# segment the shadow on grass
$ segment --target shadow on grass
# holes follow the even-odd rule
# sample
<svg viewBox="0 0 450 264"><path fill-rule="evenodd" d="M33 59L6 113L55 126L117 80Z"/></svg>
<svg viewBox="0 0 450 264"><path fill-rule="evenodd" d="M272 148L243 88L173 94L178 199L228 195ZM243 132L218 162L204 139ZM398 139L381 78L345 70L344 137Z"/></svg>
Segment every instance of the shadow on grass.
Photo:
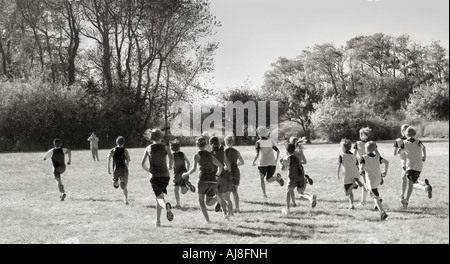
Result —
<svg viewBox="0 0 450 264"><path fill-rule="evenodd" d="M284 204L280 203L273 202L261 201L254 201L242 200L239 202L244 203L253 204L257 205L261 205L273 207L278 207L285 206Z"/></svg>
<svg viewBox="0 0 450 264"><path fill-rule="evenodd" d="M430 216L442 218L447 218L448 216L448 207L422 207L410 206L410 207L406 209L400 208L395 208L388 211L392 212L405 214L412 215L417 215Z"/></svg>
<svg viewBox="0 0 450 264"><path fill-rule="evenodd" d="M303 232L302 230L288 229L281 231L278 229L261 228L241 226L237 226L236 228L232 229L206 228L208 227L202 228L191 228L192 231L197 233L206 235L215 234L222 234L241 237L249 237L253 238L264 237L270 237L274 236L278 237L282 237L305 240L311 238L312 236L311 234L315 232L312 229L311 232Z"/></svg>

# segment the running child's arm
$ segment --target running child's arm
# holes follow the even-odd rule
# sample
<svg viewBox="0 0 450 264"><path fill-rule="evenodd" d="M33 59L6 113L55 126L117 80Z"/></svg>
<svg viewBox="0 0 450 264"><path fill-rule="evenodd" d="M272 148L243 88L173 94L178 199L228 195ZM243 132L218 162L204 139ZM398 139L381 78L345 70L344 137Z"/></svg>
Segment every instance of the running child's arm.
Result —
<svg viewBox="0 0 450 264"><path fill-rule="evenodd" d="M169 170L172 170L173 168L174 158L173 160L173 155L169 147L167 145L166 148L167 154L169 158Z"/></svg>
<svg viewBox="0 0 450 264"><path fill-rule="evenodd" d="M385 170L384 171L382 174L382 177L386 177L388 171L389 165L389 161L383 158L382 157L380 162L383 163L384 163Z"/></svg>
<svg viewBox="0 0 450 264"><path fill-rule="evenodd" d="M425 162L426 160L426 148L422 143L421 141L419 145L422 149L422 154L423 152L422 161Z"/></svg>
<svg viewBox="0 0 450 264"><path fill-rule="evenodd" d="M44 156L43 160L47 160L47 158L50 158L52 156L54 148L53 150L53 148L49 150Z"/></svg>
<svg viewBox="0 0 450 264"><path fill-rule="evenodd" d="M257 152L252 162L252 165L255 166L256 165L256 161L259 157L259 152Z"/></svg>
<svg viewBox="0 0 450 264"><path fill-rule="evenodd" d="M340 179L340 173L342 161L342 157L340 154L339 159L339 160L337 168L337 178Z"/></svg>
<svg viewBox="0 0 450 264"><path fill-rule="evenodd" d="M211 155L213 162L214 165L218 167L218 169L216 173L216 176L221 175L222 171L223 171L223 167L222 163L213 156Z"/></svg>
<svg viewBox="0 0 450 264"><path fill-rule="evenodd" d="M190 168L190 163L186 155L184 154L186 153L183 153L185 162L186 164L186 169L189 170Z"/></svg>
<svg viewBox="0 0 450 264"><path fill-rule="evenodd" d="M111 174L111 169L110 171L111 165L110 166L111 162L112 155L108 155L107 159L108 158L107 166L108 174Z"/></svg>
<svg viewBox="0 0 450 264"><path fill-rule="evenodd" d="M303 151L298 152L300 153L300 158L301 156L300 161L300 163L303 164L307 164L307 161L305 156L303 152Z"/></svg>
<svg viewBox="0 0 450 264"><path fill-rule="evenodd" d="M126 164L127 168L128 167L131 160L130 157L129 153L127 149L125 149L125 154L126 160L125 158Z"/></svg>
<svg viewBox="0 0 450 264"><path fill-rule="evenodd" d="M141 161L141 165L144 170L148 172L150 172L150 169L146 164L147 157L149 156L147 149L148 148L146 148L143 156Z"/></svg>
<svg viewBox="0 0 450 264"><path fill-rule="evenodd" d="M238 156L238 161L237 165L239 166L244 165L244 160L241 155L240 152L237 152Z"/></svg>
<svg viewBox="0 0 450 264"><path fill-rule="evenodd" d="M68 160L67 165L70 165L71 163L71 153L70 149L66 149L66 153L68 156Z"/></svg>
<svg viewBox="0 0 450 264"><path fill-rule="evenodd" d="M224 165L224 170L227 170L228 171L230 167L230 164L228 160L226 155L224 153L224 163L225 167Z"/></svg>
<svg viewBox="0 0 450 264"><path fill-rule="evenodd" d="M193 157L194 162L193 166L189 171L182 174L183 179L184 178L187 178L188 176L196 171L198 160L199 162L199 158L198 154L194 154Z"/></svg>

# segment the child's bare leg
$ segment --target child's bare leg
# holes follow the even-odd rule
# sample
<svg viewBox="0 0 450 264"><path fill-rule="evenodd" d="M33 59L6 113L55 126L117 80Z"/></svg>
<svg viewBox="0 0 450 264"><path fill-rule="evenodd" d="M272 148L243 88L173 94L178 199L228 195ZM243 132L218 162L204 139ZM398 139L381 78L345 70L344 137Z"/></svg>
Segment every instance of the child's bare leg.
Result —
<svg viewBox="0 0 450 264"><path fill-rule="evenodd" d="M352 210L354 209L354 200L353 189L354 185L353 185L346 191L346 195L348 198L350 205L349 209Z"/></svg>
<svg viewBox="0 0 450 264"><path fill-rule="evenodd" d="M125 185L122 189L123 191L125 205L126 203L128 206L128 190L126 186Z"/></svg>
<svg viewBox="0 0 450 264"><path fill-rule="evenodd" d="M205 201L205 194L200 194L199 192L198 196L199 194L199 204L201 208L202 213L207 223L209 223L210 222L209 217L206 206Z"/></svg>
<svg viewBox="0 0 450 264"><path fill-rule="evenodd" d="M175 186L174 189L174 193L176 201L176 205L179 206L180 206L180 196L179 191L180 187L179 186Z"/></svg>
<svg viewBox="0 0 450 264"><path fill-rule="evenodd" d="M235 206L236 210L239 210L240 206L239 208L239 198L240 200L238 192L238 186L234 186L234 189L232 193L233 193L234 203L235 201Z"/></svg>
<svg viewBox="0 0 450 264"><path fill-rule="evenodd" d="M412 193L412 192L414 188L414 183L412 181L408 180L408 186L406 196L406 201L408 202Z"/></svg>
<svg viewBox="0 0 450 264"><path fill-rule="evenodd" d="M295 198L295 194L293 190L292 189L291 196L292 201L294 208L296 205Z"/></svg>
<svg viewBox="0 0 450 264"><path fill-rule="evenodd" d="M291 198L293 194L293 190L292 188L288 188L287 194L286 197L286 201L287 207L286 205L287 211L288 213L290 209L290 204Z"/></svg>
<svg viewBox="0 0 450 264"><path fill-rule="evenodd" d="M231 192L227 191L225 194L225 200L228 207L227 206L228 211L228 215L232 216L233 214L234 216L233 209L233 204L231 200Z"/></svg>
<svg viewBox="0 0 450 264"><path fill-rule="evenodd" d="M222 210L223 214L223 218L226 218L228 211L227 207L228 209L227 200L226 202L224 195L225 197L225 193L221 193L217 195L218 199L219 204L220 203Z"/></svg>
<svg viewBox="0 0 450 264"><path fill-rule="evenodd" d="M261 187L264 197L266 197L266 193L265 182L265 175L260 174L260 183Z"/></svg>
<svg viewBox="0 0 450 264"><path fill-rule="evenodd" d="M424 191L426 190L426 186L427 186L424 181L422 181L418 179L417 181L413 183L413 187L416 189L422 190Z"/></svg>
<svg viewBox="0 0 450 264"><path fill-rule="evenodd" d="M404 170L402 173L402 178L401 195L401 199L404 199L405 197L406 190L408 186L408 180L406 176L406 172Z"/></svg>
<svg viewBox="0 0 450 264"><path fill-rule="evenodd" d="M57 185L58 188L60 193L61 194L65 193L64 187L63 185L60 177L56 178L55 178Z"/></svg>

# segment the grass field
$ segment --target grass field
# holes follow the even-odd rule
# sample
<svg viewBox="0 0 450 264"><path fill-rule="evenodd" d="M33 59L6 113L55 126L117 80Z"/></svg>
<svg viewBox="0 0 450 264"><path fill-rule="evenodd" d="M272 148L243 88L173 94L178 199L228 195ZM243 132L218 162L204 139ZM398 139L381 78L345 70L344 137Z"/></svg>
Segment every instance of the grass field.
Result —
<svg viewBox="0 0 450 264"><path fill-rule="evenodd" d="M167 244L189 243L196 244L214 242L225 244L295 244L299 243L322 244L335 244L398 243L407 244L428 243L449 243L449 146L448 142L425 142L428 156L420 179L428 178L433 186L433 199L428 199L425 193L415 190L411 198L409 208L405 211L399 202L401 169L398 158L393 156L392 142L378 144L380 153L391 162L385 184L381 186L380 193L389 216L386 221L380 221L378 212L372 211L372 203L352 211L348 211L341 181L337 180L336 166L340 149L338 144L314 144L305 146L305 154L309 163L305 166L306 171L314 180L314 184L306 189L318 196L317 208L311 209L307 201L297 200L297 207L291 209L293 213L287 216L280 213L285 204L286 187L273 183L267 185L268 198L262 198L257 169L250 164L254 154L254 147L238 147L247 163L241 168L241 184L239 189L242 211L227 222L222 220L222 215L210 208L211 225L204 225L196 194L190 192L181 197L183 209L174 209L175 218L172 223L163 218L161 227L155 228L153 222L156 216L155 201L147 175L140 165L143 149L130 149L131 161L128 187L130 202L128 206L123 203L121 190L113 188L107 170L106 156L108 149L99 150L101 162L93 162L89 150L72 152L72 163L62 176L67 195L65 202L60 202L57 187L52 176L51 161L42 161L43 153L8 153L0 154L1 169L0 174L0 244L30 243L49 244L70 243L104 243L119 244L124 243ZM174 204L173 186L169 185L167 200ZM186 146L183 150L191 160L195 148ZM360 189L355 192L355 199L360 200ZM197 173L191 176L193 184L197 179Z"/></svg>

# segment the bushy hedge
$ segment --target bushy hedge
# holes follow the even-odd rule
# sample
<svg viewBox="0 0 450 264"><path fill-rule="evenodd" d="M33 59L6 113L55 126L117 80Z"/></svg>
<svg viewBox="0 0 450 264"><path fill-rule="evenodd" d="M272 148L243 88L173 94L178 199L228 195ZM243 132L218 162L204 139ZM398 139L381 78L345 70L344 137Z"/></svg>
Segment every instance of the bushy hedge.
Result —
<svg viewBox="0 0 450 264"><path fill-rule="evenodd" d="M51 148L53 139L57 137L62 139L65 146L75 149L85 149L90 147L87 139L94 129L100 138L100 147L107 148L115 146L115 139L119 134L126 137L128 146L138 145L142 140L142 133L135 133L136 113L131 110L132 102L123 97L106 99L100 96L87 93L86 87L73 86L69 89L63 86L37 82L33 83L23 83L1 82L0 87L0 151L28 151L32 150L41 151Z"/></svg>
<svg viewBox="0 0 450 264"><path fill-rule="evenodd" d="M316 135L320 136L322 139L333 142L338 142L344 137L354 141L359 138L359 130L363 127L368 127L372 128L372 134L371 138L374 140L384 140L396 138L398 136L400 124L395 123L375 114L369 103L371 102L354 102L350 104L346 103L335 97L324 98L320 103L315 105L315 111L312 116L312 121Z"/></svg>

